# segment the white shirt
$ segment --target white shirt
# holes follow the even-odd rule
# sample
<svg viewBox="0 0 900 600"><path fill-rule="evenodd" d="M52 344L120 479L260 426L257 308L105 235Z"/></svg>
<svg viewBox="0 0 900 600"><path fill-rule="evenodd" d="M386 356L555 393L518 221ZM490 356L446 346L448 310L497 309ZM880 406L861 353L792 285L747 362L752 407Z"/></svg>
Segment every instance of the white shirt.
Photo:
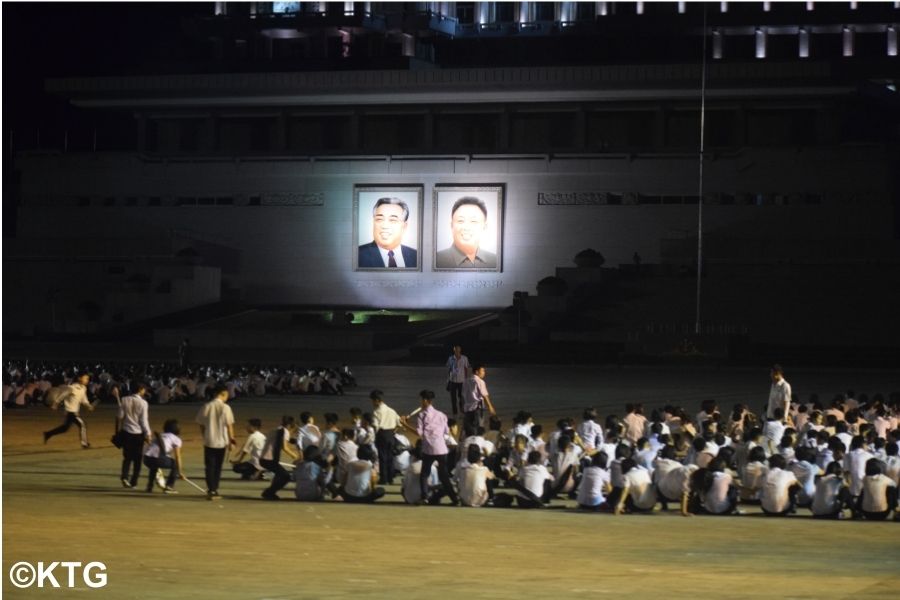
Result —
<svg viewBox="0 0 900 600"><path fill-rule="evenodd" d="M575 447L570 447L568 451L564 452L559 452L552 457L551 464L554 475L554 483L559 483L565 471L571 467L577 467L579 460L578 454L572 449ZM571 491L574 485L574 476L576 473L576 468L573 468L566 484L561 489L562 493Z"/></svg>
<svg viewBox="0 0 900 600"><path fill-rule="evenodd" d="M816 492L815 477L820 474L820 470L817 465L804 461L795 461L788 467L794 474L801 486L801 489L797 496L798 503L804 505L811 502Z"/></svg>
<svg viewBox="0 0 900 600"><path fill-rule="evenodd" d="M690 492L691 475L699 468L695 465L682 465L676 461L668 459L658 459L656 462L656 468L654 475L658 492L669 501L676 501L680 502L683 495Z"/></svg>
<svg viewBox="0 0 900 600"><path fill-rule="evenodd" d="M704 494L703 501L704 507L710 512L714 514L724 514L730 507L728 496L729 488L732 482L732 477L729 473L723 472L716 472L712 474L713 478L711 488Z"/></svg>
<svg viewBox="0 0 900 600"><path fill-rule="evenodd" d="M777 452L786 427L783 422L775 420L769 420L771 421L766 421L763 427L763 433L765 437L768 451L768 454L773 454Z"/></svg>
<svg viewBox="0 0 900 600"><path fill-rule="evenodd" d="M841 501L839 497L839 492L843 484L842 478L832 474L820 478L816 483L811 509L812 515L822 516L833 515L841 510Z"/></svg>
<svg viewBox="0 0 900 600"><path fill-rule="evenodd" d="M469 446L473 444L478 445L481 450L483 456L490 456L496 451L494 444L488 441L482 436L475 435L465 439L463 442L463 451L466 452Z"/></svg>
<svg viewBox="0 0 900 600"><path fill-rule="evenodd" d="M886 467L885 474L900 485L900 456L895 455L886 457L885 462Z"/></svg>
<svg viewBox="0 0 900 600"><path fill-rule="evenodd" d="M456 470L456 478L458 483L459 497L462 504L466 506L477 507L483 506L488 500L488 493L487 482L489 469L483 465L473 464L467 464L462 468Z"/></svg>
<svg viewBox="0 0 900 600"><path fill-rule="evenodd" d="M544 465L534 465L530 464L521 468L518 474L518 479L523 486L539 498L543 496L544 492L544 481L553 481L553 477ZM525 497L521 492L517 495Z"/></svg>
<svg viewBox="0 0 900 600"><path fill-rule="evenodd" d="M319 428L313 424L306 424L298 429L297 444L303 451L310 446L314 445L318 447L320 443L322 434Z"/></svg>
<svg viewBox="0 0 900 600"><path fill-rule="evenodd" d="M579 505L588 506L598 506L604 503L606 498L604 491L610 484L610 476L608 471L599 467L592 466L584 469L582 479L578 490L577 501Z"/></svg>
<svg viewBox="0 0 900 600"><path fill-rule="evenodd" d="M846 476L849 480L850 486L850 493L854 496L859 496L862 490L862 483L865 476L865 466L867 461L873 457L870 453L860 447L847 453L843 460L843 468Z"/></svg>
<svg viewBox="0 0 900 600"><path fill-rule="evenodd" d="M581 423L577 429L577 432L587 450L599 448L603 445L604 441L603 428L592 420L588 420Z"/></svg>
<svg viewBox="0 0 900 600"><path fill-rule="evenodd" d="M776 408L783 408L784 415L788 415L791 401L791 386L783 377L780 381L771 383L766 414L767 418L774 418L774 412Z"/></svg>
<svg viewBox="0 0 900 600"><path fill-rule="evenodd" d="M254 466L257 470L261 470L262 468L259 462L264 447L266 443L266 437L261 431L255 431L249 435L242 448L242 453L246 453L248 457L247 461Z"/></svg>
<svg viewBox="0 0 900 600"><path fill-rule="evenodd" d="M371 481L371 477L373 466L369 461L363 460L354 460L346 465L347 477L344 486L344 491L348 494L355 497L363 497L367 496L372 492Z"/></svg>
<svg viewBox="0 0 900 600"><path fill-rule="evenodd" d="M138 395L134 394L122 398L120 402L118 413L118 417L122 423L121 427L125 432L133 434L142 434L149 437L151 431L148 420L148 402Z"/></svg>
<svg viewBox="0 0 900 600"><path fill-rule="evenodd" d="M421 494L420 477L422 466L422 460L417 460L409 465L409 467L404 475L402 486L402 496L407 503L413 504L422 500ZM436 464L432 464L431 471L428 481L429 488L439 485L440 482Z"/></svg>
<svg viewBox="0 0 900 600"><path fill-rule="evenodd" d="M406 266L403 257L402 248L399 244L393 251L393 256L397 266L397 268L405 268ZM376 244L382 258L384 266L388 267L390 259L388 255L389 250L381 247Z"/></svg>
<svg viewBox="0 0 900 600"><path fill-rule="evenodd" d="M760 498L765 481L765 478L768 473L768 466L762 462L754 461L746 464L741 473L741 479L742 485L741 494L741 498L748 500L752 499L757 500Z"/></svg>
<svg viewBox="0 0 900 600"><path fill-rule="evenodd" d="M87 388L79 383L74 383L67 386L67 388L60 397L57 398L53 405L54 410L61 402L66 412L78 414L81 406L89 407L90 403L87 398Z"/></svg>
<svg viewBox="0 0 900 600"><path fill-rule="evenodd" d="M895 507L888 506L886 493L889 488L897 485L893 480L882 474L865 477L862 484L863 494L861 506L863 511L876 513L881 512L885 512Z"/></svg>
<svg viewBox="0 0 900 600"><path fill-rule="evenodd" d="M646 469L637 467L631 469L623 477L625 484L628 488L629 494L635 506L641 509L646 510L652 509L657 502L656 489L652 486L650 474Z"/></svg>
<svg viewBox="0 0 900 600"><path fill-rule="evenodd" d="M214 399L206 404L198 411L195 421L203 427L203 434L204 446L211 448L226 448L229 444L228 426L234 423L233 413L229 405L219 399Z"/></svg>
<svg viewBox="0 0 900 600"><path fill-rule="evenodd" d="M177 435L170 433L164 433L160 436L165 447L164 452L164 456L170 456L175 448L182 448L182 440ZM150 444L144 454L146 457L159 458L160 449L155 441Z"/></svg>
<svg viewBox="0 0 900 600"><path fill-rule="evenodd" d="M400 417L396 411L382 402L372 413L373 419L372 423L373 427L376 431L381 430L387 430L392 431L396 429L400 426Z"/></svg>
<svg viewBox="0 0 900 600"><path fill-rule="evenodd" d="M776 468L769 471L765 478L760 499L762 507L767 511L773 513L783 513L789 508L790 500L788 492L790 486L799 483L792 472L782 469Z"/></svg>

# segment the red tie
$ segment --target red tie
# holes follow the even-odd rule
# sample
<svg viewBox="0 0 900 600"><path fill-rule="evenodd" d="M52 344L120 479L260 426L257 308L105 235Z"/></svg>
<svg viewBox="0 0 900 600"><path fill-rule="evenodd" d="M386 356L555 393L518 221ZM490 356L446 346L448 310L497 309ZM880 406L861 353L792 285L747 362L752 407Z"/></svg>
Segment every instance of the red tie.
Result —
<svg viewBox="0 0 900 600"><path fill-rule="evenodd" d="M398 267L394 257L394 253L393 250L389 250L388 255L389 259L388 263L388 267L394 268Z"/></svg>

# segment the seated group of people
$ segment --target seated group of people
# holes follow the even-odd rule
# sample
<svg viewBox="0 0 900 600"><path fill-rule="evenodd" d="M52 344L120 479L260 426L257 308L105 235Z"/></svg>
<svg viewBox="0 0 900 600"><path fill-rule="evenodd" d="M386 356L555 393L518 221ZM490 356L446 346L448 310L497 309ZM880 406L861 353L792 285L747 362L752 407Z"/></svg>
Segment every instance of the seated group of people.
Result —
<svg viewBox="0 0 900 600"><path fill-rule="evenodd" d="M758 505L766 515L789 515L803 507L819 518L863 518L882 521L896 510L900 467L897 398L888 403L878 395L869 402L836 402L829 413L814 403L792 403L788 416L776 410L772 418L762 419L738 404L729 419L722 419L714 403L706 403L694 419L680 409L668 406L646 418L640 405L627 405L625 418L610 415L601 427L596 410L586 409L579 425L564 417L548 437L528 412L517 413L511 430L504 431L500 419L491 416L488 430L474 425L462 433L451 418L447 438L450 481L441 481L436 464L431 464L426 498L419 483L423 464L420 447L399 429L395 431L390 458L392 469L402 476L401 494L405 502L438 504L444 496L468 506L539 508L559 498L574 500L579 509L617 514L648 512L674 503L682 514L742 514L741 505ZM296 499L310 501L331 498L352 502L373 502L385 494L384 458L379 461L372 415L352 408L352 425L340 429L338 414L327 413L321 430L310 413L284 418L281 427L264 436L256 419L247 424L250 435L234 468L248 479L265 478L264 471L272 471L276 479L262 497L276 499L275 493L293 479Z"/></svg>
<svg viewBox="0 0 900 600"><path fill-rule="evenodd" d="M88 397L103 402L118 402L124 390L131 389L134 383L140 381L148 383L147 398L150 403L159 404L181 401L204 401L209 399L214 388L223 384L228 390L231 398L242 396L262 396L268 394L310 394L343 395L345 387L353 387L357 384L350 367L345 364L338 368L316 367L311 369L293 366L288 368L254 365L198 365L185 368L169 363L100 364L53 363L45 362L30 364L26 361L6 361L3 377L2 403L7 408L24 408L31 404L49 404L48 395L51 389L71 383L75 373L88 372L96 373L88 386Z"/></svg>

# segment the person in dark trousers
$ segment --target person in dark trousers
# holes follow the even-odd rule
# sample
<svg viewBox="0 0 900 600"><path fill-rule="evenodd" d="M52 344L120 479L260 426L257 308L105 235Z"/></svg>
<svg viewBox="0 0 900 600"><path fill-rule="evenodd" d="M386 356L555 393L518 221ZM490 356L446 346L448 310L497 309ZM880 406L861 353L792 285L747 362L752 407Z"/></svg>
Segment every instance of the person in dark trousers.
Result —
<svg viewBox="0 0 900 600"><path fill-rule="evenodd" d="M421 495L423 502L426 498L430 504L438 504L444 495L449 496L452 505L458 505L458 499L451 483L447 463L447 458L449 451L445 439L449 431L447 415L433 408L434 392L430 390L421 390L420 395L420 411L417 418L417 424L415 428L409 425L406 419L401 419L401 423L419 436L422 442L422 466L420 479ZM431 465L437 463L438 474L442 487L429 499L430 488L428 479L431 471Z"/></svg>
<svg viewBox="0 0 900 600"><path fill-rule="evenodd" d="M217 386L213 392L213 398L202 407L195 418L200 427L204 442L204 455L205 475L207 486L207 496L209 500L217 500L220 496L218 490L221 473L227 449L236 445L234 434L234 418L232 410L227 403L230 397L228 390L225 386Z"/></svg>
<svg viewBox="0 0 900 600"><path fill-rule="evenodd" d="M378 454L379 476L379 484L392 484L395 476L394 465L394 451L396 444L395 431L400 425L400 419L396 411L384 403L382 391L376 389L369 394L373 404L372 425L375 430L375 446Z"/></svg>
<svg viewBox="0 0 900 600"><path fill-rule="evenodd" d="M116 429L120 436L123 459L121 469L121 481L124 488L134 488L137 484L141 470L143 446L151 443L151 432L148 416L149 408L147 402L144 398L147 388L146 384L136 384L133 394L123 397L120 402L116 422Z"/></svg>
<svg viewBox="0 0 900 600"><path fill-rule="evenodd" d="M43 439L45 444L54 436L67 432L73 424L79 427L80 440L83 450L91 447L88 441L86 424L79 414L81 407L86 407L89 411L94 411L95 405L89 402L87 395L87 386L90 381L90 374L82 373L76 377L75 382L66 387L64 391L53 400L52 407L55 411L62 403L66 412L66 418L62 425L43 433Z"/></svg>
<svg viewBox="0 0 900 600"><path fill-rule="evenodd" d="M295 441L298 429L298 425L293 417L285 415L282 419L282 425L268 434L266 438L266 442L260 460L261 466L274 474L270 486L260 494L264 500L280 500L277 494L291 479L291 474L282 464L283 455L289 457L293 463L301 458L301 454L298 450Z"/></svg>
<svg viewBox="0 0 900 600"><path fill-rule="evenodd" d="M159 469L169 468L170 472L165 481L164 493L175 494L174 484L176 479L185 479L181 450L182 444L178 422L174 419L169 419L164 423L163 433L154 435L155 440L148 448L144 456L144 463L149 469L148 483L145 491L151 493Z"/></svg>

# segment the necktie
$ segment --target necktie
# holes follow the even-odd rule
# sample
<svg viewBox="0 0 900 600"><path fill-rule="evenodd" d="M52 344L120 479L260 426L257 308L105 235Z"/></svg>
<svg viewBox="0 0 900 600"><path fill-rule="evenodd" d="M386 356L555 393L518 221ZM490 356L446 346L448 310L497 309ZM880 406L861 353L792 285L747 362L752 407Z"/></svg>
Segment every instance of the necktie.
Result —
<svg viewBox="0 0 900 600"><path fill-rule="evenodd" d="M394 253L393 250L389 250L388 255L389 259L388 262L388 267L394 268L398 267L394 257Z"/></svg>

